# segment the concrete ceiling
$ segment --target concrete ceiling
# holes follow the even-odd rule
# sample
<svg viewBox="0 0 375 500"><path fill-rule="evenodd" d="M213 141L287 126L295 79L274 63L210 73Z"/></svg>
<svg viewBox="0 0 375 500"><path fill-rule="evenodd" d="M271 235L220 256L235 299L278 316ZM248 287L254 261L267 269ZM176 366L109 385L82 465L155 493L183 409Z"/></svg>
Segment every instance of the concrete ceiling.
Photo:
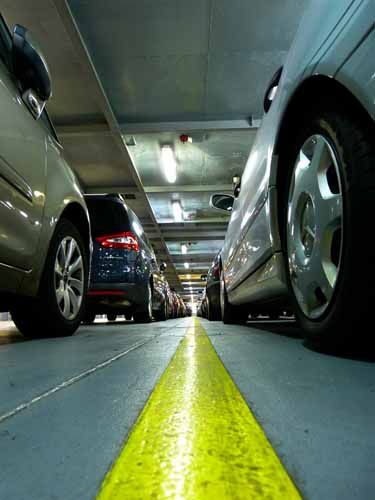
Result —
<svg viewBox="0 0 375 500"><path fill-rule="evenodd" d="M184 262L198 276L206 271L224 239L228 218L208 207L209 197L214 192L230 192L233 175L242 173L261 119L264 90L271 76L282 63L289 48L307 0L231 0L136 0L37 0L2 0L2 11L9 24L20 23L32 29L44 50L52 71L54 91L49 110L69 159L87 192L122 192L143 223L159 257L169 262L168 279L172 285L190 295L192 280L178 279L186 273ZM164 176L160 152L164 143L173 146L177 161L177 183L169 184ZM184 223L175 223L171 209L173 200L180 200L184 213ZM182 144L179 139L181 132L192 136L193 143ZM194 279L193 295L204 284ZM188 244L188 254L181 255L181 243Z"/></svg>
<svg viewBox="0 0 375 500"><path fill-rule="evenodd" d="M117 118L120 123L217 120L245 118L262 115L262 99L266 83L285 57L298 24L304 0L231 0L136 0L68 0Z"/></svg>

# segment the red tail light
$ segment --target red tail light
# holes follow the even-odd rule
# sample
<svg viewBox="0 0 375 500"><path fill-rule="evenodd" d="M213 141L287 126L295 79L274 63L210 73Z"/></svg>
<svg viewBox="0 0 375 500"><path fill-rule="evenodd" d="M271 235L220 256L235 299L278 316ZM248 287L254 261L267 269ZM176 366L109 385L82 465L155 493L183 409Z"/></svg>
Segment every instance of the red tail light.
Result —
<svg viewBox="0 0 375 500"><path fill-rule="evenodd" d="M139 245L137 237L131 232L124 232L98 237L97 236L96 241L106 248L125 249L129 250L133 250L137 252L139 251Z"/></svg>

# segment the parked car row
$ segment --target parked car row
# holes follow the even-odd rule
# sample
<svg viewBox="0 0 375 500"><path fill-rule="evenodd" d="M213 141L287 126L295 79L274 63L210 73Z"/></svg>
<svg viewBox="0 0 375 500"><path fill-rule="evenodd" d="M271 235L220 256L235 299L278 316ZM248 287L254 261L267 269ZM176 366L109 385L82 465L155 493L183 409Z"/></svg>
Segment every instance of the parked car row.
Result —
<svg viewBox="0 0 375 500"><path fill-rule="evenodd" d="M103 314L111 321L115 320L118 315L124 315L126 319L133 319L137 322L144 323L150 322L154 318L159 321L164 321L170 318L177 318L186 316L186 307L180 296L169 285L164 275L166 264L162 263L158 266L154 251L142 227L141 223L133 210L129 208L120 194L109 194L105 195L86 195L85 199L90 215L93 250L90 282L88 293L84 323L93 323L96 315Z"/></svg>
<svg viewBox="0 0 375 500"><path fill-rule="evenodd" d="M165 263L158 266L155 255L138 218L119 195L84 196L76 177L64 158L63 150L44 106L52 94L51 78L45 58L29 31L18 24L11 33L0 15L0 105L5 119L0 126L0 311L10 311L15 324L24 335L32 337L72 335L82 321L92 322L96 314L105 314L112 320L120 313L139 322L146 322L184 316L187 308L177 294L171 290L163 274Z"/></svg>

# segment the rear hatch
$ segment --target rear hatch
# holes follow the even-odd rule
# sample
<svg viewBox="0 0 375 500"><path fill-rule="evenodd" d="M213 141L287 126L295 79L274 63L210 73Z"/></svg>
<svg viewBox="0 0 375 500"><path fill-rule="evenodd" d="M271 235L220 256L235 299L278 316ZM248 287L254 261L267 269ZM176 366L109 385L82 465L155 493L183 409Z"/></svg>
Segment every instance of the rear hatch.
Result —
<svg viewBox="0 0 375 500"><path fill-rule="evenodd" d="M103 196L86 196L86 201L90 215L93 246L93 251L91 277L91 287L101 283L106 284L135 283L135 271L139 255L139 250L138 241L134 233L132 232L126 205L119 199Z"/></svg>

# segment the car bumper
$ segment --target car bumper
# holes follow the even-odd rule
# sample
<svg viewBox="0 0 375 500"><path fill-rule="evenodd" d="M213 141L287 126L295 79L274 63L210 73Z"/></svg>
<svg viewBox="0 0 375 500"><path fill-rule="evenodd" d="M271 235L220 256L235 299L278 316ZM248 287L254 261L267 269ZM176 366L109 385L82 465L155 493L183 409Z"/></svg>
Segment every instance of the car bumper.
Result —
<svg viewBox="0 0 375 500"><path fill-rule="evenodd" d="M90 286L87 295L87 310L94 310L97 314L111 312L120 312L126 310L134 310L145 307L147 292L147 285L126 284L122 283L118 284L114 283L95 283Z"/></svg>

